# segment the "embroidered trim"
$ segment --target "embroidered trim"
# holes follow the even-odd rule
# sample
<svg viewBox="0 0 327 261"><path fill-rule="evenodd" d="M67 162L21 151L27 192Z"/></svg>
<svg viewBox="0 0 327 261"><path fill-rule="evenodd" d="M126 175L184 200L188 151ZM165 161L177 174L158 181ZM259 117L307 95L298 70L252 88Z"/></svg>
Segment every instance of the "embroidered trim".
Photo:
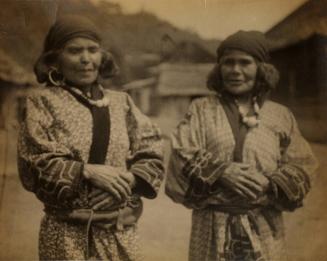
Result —
<svg viewBox="0 0 327 261"><path fill-rule="evenodd" d="M228 163L221 161L217 159L213 160L213 156L212 153L202 150L196 153L192 159L187 162L184 166L182 170L182 174L189 180L189 186L188 190L186 194L188 198L202 198L210 195L216 193L219 187L215 186L217 181L223 173L227 167Z"/></svg>

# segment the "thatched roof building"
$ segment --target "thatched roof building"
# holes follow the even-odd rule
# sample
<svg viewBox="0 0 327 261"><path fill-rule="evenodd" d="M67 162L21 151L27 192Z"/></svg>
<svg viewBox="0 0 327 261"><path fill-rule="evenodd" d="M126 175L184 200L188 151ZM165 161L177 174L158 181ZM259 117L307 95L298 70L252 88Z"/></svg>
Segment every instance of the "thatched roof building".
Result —
<svg viewBox="0 0 327 261"><path fill-rule="evenodd" d="M291 14L269 30L266 34L273 44L272 61L280 71L281 79L279 85L275 94L275 98L291 107L300 123L301 130L306 136L312 140L319 141L327 141L327 108L326 104L327 92L327 0L309 0Z"/></svg>

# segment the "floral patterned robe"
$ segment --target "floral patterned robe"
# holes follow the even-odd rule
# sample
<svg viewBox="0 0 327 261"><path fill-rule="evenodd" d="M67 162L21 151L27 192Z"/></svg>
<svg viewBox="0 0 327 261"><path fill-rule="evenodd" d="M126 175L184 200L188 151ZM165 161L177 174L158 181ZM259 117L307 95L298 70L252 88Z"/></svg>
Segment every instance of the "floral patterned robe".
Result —
<svg viewBox="0 0 327 261"><path fill-rule="evenodd" d="M65 89L58 87L47 87L45 88L37 88L26 98L25 115L21 127L18 146L18 165L21 181L26 189L33 192L45 204L45 209L64 210L84 208L89 208L87 195L91 186L82 177L83 164L87 163L92 139L92 116L90 110L80 102ZM158 130L145 115L140 112L126 93L105 90L104 95L108 97L110 121L102 124L110 124L109 144L104 164L130 171L142 181L142 187L138 196L153 198L157 195L160 184L163 178L162 144L160 134ZM127 227L121 231L113 229L102 229L91 225L91 233L87 232L86 224L75 224L60 220L55 216L47 212L41 223L39 243L40 260L84 260L86 256L85 251L88 246L89 239L87 237L91 235L92 249L93 256L99 259L110 260L131 260L140 259L136 239L136 226Z"/></svg>
<svg viewBox="0 0 327 261"><path fill-rule="evenodd" d="M269 178L271 188L267 194L254 201L242 200L219 184L219 177L228 163L233 161L235 138L230 124L221 102L216 96L212 96L194 100L190 106L189 111L180 123L172 136L172 153L168 169L166 187L166 194L176 202L193 209L192 218L192 227L189 251L189 260L199 261L216 260L242 260L232 251L238 248L250 247L254 255L245 260L285 260L282 210L291 211L302 205L303 198L309 190L313 172L316 168L316 161L308 144L302 137L292 114L287 108L271 101L265 101L260 111L260 122L258 126L247 130L242 150L242 162L249 164L258 171ZM247 237L250 246L243 246L232 238L232 222L239 224ZM202 188L199 184L207 184L216 185Z"/></svg>

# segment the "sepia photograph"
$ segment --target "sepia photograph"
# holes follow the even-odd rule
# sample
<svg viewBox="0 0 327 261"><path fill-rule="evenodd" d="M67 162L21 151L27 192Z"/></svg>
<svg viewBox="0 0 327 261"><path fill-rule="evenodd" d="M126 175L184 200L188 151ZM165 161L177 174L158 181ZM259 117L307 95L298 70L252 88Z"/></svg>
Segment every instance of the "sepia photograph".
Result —
<svg viewBox="0 0 327 261"><path fill-rule="evenodd" d="M16 261L45 260L175 261L327 261L327 175L327 26L327 0L0 0L0 260Z"/></svg>

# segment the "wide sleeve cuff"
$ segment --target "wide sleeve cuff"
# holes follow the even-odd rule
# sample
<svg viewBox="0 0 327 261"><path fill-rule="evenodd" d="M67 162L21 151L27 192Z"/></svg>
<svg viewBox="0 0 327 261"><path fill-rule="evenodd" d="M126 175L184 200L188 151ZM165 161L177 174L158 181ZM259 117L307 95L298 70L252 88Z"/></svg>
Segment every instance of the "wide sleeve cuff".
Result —
<svg viewBox="0 0 327 261"><path fill-rule="evenodd" d="M152 160L146 159L138 161L132 165L129 171L135 175L136 179L136 183L135 192L147 198L151 199L156 197L158 193L161 183L161 179L153 177L164 176L159 174L164 172L164 168L162 160L150 159Z"/></svg>
<svg viewBox="0 0 327 261"><path fill-rule="evenodd" d="M220 189L218 180L228 166L229 164L225 162L214 159L211 153L203 150L196 153L192 159L186 162L185 166L183 167L182 172L185 178L189 180L189 186L186 195L187 199L194 198L202 198L217 193Z"/></svg>
<svg viewBox="0 0 327 261"><path fill-rule="evenodd" d="M310 189L310 181L308 175L301 169L295 166L289 165L284 165L279 169L269 175L269 177L271 184L271 190L273 197L274 201L281 207L288 210L293 210L298 207L302 206L302 202L305 196Z"/></svg>
<svg viewBox="0 0 327 261"><path fill-rule="evenodd" d="M64 176L56 181L57 182L51 183L47 182L44 177L46 175L39 176L39 184L38 188L36 192L38 198L44 202L52 203L59 202L64 204L71 199L76 196L82 185L83 176L83 172L84 166L82 162L68 160L64 162L61 172Z"/></svg>

